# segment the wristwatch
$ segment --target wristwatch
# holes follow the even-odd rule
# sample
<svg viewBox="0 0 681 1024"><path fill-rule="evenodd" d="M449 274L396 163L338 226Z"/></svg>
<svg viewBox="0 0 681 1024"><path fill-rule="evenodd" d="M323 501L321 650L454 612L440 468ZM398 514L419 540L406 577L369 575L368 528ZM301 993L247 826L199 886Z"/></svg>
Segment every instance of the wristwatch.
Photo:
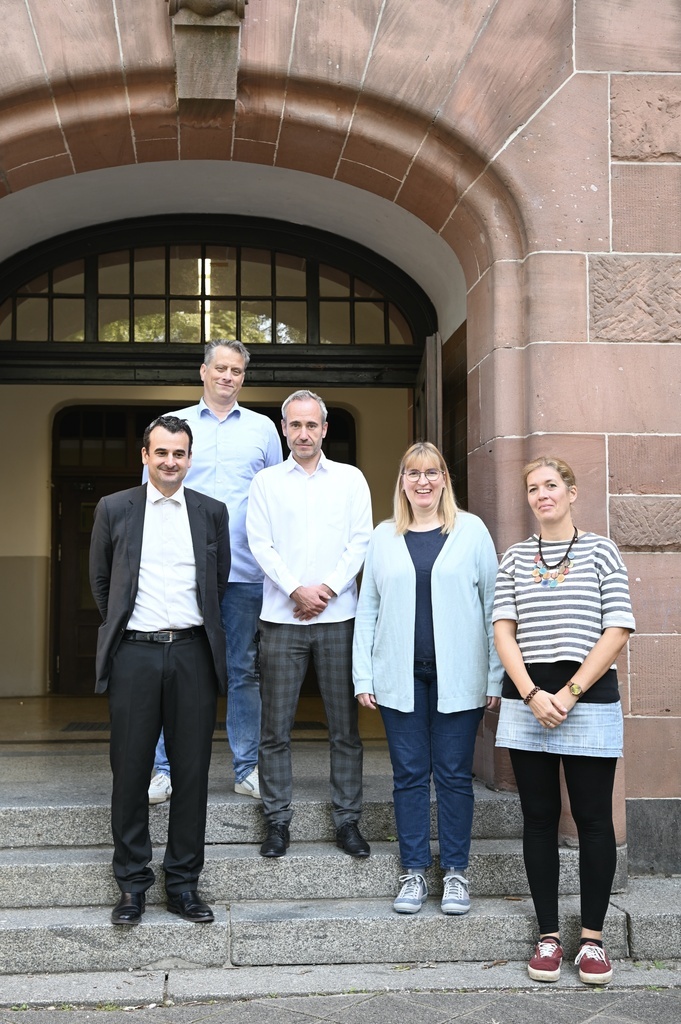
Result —
<svg viewBox="0 0 681 1024"><path fill-rule="evenodd" d="M580 697L583 692L581 687L576 682L571 682L569 685L569 689L572 695L576 697Z"/></svg>

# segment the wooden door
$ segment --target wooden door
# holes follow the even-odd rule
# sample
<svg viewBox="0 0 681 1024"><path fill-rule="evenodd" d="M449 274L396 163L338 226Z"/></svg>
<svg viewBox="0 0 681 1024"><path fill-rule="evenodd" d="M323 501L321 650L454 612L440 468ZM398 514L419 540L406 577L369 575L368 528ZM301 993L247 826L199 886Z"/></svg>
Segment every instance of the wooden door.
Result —
<svg viewBox="0 0 681 1024"><path fill-rule="evenodd" d="M442 451L443 439L442 394L442 348L439 333L427 337L414 391L413 421L414 440L428 441L434 444Z"/></svg>
<svg viewBox="0 0 681 1024"><path fill-rule="evenodd" d="M95 680L95 655L97 632L101 619L90 590L88 566L90 539L95 506L100 498L123 488L134 486L140 482L140 474L131 477L103 476L62 478L55 482L56 520L56 559L55 563L57 618L55 661L55 689L59 694L78 695L93 695Z"/></svg>

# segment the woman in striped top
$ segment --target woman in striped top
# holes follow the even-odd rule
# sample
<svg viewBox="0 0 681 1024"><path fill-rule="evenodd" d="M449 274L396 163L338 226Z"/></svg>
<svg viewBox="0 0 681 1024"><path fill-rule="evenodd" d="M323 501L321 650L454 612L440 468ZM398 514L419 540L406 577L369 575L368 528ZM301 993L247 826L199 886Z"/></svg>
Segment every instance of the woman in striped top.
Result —
<svg viewBox="0 0 681 1024"><path fill-rule="evenodd" d="M524 860L541 936L527 970L533 980L557 981L563 956L558 927L558 827L561 810L559 770L562 761L572 812L579 834L582 938L576 961L583 983L607 984L612 978L612 966L603 948L602 931L616 866L616 846L612 815L612 796L617 758L622 755L623 726L615 662L634 628L626 571L616 545L608 539L576 528L571 515L578 489L571 468L561 459L541 456L522 470L528 501L538 523L538 533L506 551L498 572L493 616L496 646L505 670L496 745L509 748L524 817Z"/></svg>

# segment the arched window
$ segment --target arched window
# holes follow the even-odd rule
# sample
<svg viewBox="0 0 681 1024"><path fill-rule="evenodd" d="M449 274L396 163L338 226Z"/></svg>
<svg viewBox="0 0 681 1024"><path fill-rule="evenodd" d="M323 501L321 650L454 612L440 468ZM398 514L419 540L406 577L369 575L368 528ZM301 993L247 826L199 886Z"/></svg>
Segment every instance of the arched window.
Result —
<svg viewBox="0 0 681 1024"><path fill-rule="evenodd" d="M0 363L18 370L10 379L21 379L21 369L30 359L33 381L42 355L48 360L43 379L68 379L69 367L93 367L92 381L102 379L95 369L105 359L108 366L145 369L165 367L165 374L152 379L181 383L176 371L186 362L195 378L197 347L214 338L238 338L255 349L254 366L278 368L329 359L342 373L374 364L378 355L390 351L389 366L417 366L425 337L435 329L435 313L424 292L398 268L364 248L329 234L269 221L242 218L197 216L149 219L97 226L37 246L0 267ZM118 383L127 382L125 373L114 376ZM381 383L404 384L409 381L395 379ZM277 383L286 378L277 372Z"/></svg>

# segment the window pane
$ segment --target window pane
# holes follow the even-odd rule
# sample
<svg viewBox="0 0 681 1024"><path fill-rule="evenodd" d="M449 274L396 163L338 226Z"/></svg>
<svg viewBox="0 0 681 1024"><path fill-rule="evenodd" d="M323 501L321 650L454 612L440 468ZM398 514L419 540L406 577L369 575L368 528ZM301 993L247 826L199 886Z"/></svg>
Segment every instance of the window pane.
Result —
<svg viewBox="0 0 681 1024"><path fill-rule="evenodd" d="M82 413L81 422L83 438L96 439L98 440L104 437L104 419L102 409L90 408L85 408Z"/></svg>
<svg viewBox="0 0 681 1024"><path fill-rule="evenodd" d="M126 443L124 439L118 438L106 438L104 441L104 465L108 467L122 467L126 465Z"/></svg>
<svg viewBox="0 0 681 1024"><path fill-rule="evenodd" d="M36 294L48 292L48 276L46 273L37 277L27 284L21 286L18 290L20 294Z"/></svg>
<svg viewBox="0 0 681 1024"><path fill-rule="evenodd" d="M383 294L367 283L355 278L354 283L354 293L356 297L365 298L383 298Z"/></svg>
<svg viewBox="0 0 681 1024"><path fill-rule="evenodd" d="M95 610L96 606L89 583L89 553L86 549L79 552L79 590L78 609L84 611ZM83 630L83 634L79 635L78 650L79 654L84 654L82 642L86 635ZM87 650L88 655L95 652ZM78 633L81 634L80 628Z"/></svg>
<svg viewBox="0 0 681 1024"><path fill-rule="evenodd" d="M335 268L325 265L320 265L319 270L319 284L320 296L325 297L350 297L350 278L348 274Z"/></svg>
<svg viewBox="0 0 681 1024"><path fill-rule="evenodd" d="M135 299L134 304L134 342L165 342L165 304L163 300L143 300Z"/></svg>
<svg viewBox="0 0 681 1024"><path fill-rule="evenodd" d="M85 304L83 299L54 299L53 304L53 339L56 343L60 341L73 342L82 342L84 338L84 326Z"/></svg>
<svg viewBox="0 0 681 1024"><path fill-rule="evenodd" d="M98 289L100 293L109 294L128 294L130 290L129 253L126 251L99 255Z"/></svg>
<svg viewBox="0 0 681 1024"><path fill-rule="evenodd" d="M236 340L237 336L236 331L236 301L228 302L212 300L206 300L204 317L205 321L204 328L206 341L219 339Z"/></svg>
<svg viewBox="0 0 681 1024"><path fill-rule="evenodd" d="M384 308L384 302L356 302L355 307L355 344L367 344L380 345L385 343Z"/></svg>
<svg viewBox="0 0 681 1024"><path fill-rule="evenodd" d="M11 340L12 318L12 299L7 299L0 307L0 340Z"/></svg>
<svg viewBox="0 0 681 1024"><path fill-rule="evenodd" d="M17 298L17 341L48 341L48 302L46 298Z"/></svg>
<svg viewBox="0 0 681 1024"><path fill-rule="evenodd" d="M306 296L306 262L304 258L278 253L275 258L276 276L276 293L280 296Z"/></svg>
<svg viewBox="0 0 681 1024"><path fill-rule="evenodd" d="M253 344L272 343L272 302L241 302L241 335L240 340L246 345Z"/></svg>
<svg viewBox="0 0 681 1024"><path fill-rule="evenodd" d="M53 299L53 338L54 342L67 341L74 341L79 342L84 340L84 299Z"/></svg>
<svg viewBox="0 0 681 1024"><path fill-rule="evenodd" d="M243 295L270 295L272 290L271 273L271 252L264 250L251 249L243 248L241 255L241 291Z"/></svg>
<svg viewBox="0 0 681 1024"><path fill-rule="evenodd" d="M91 467L95 466L99 466L103 464L103 439L99 438L84 438L82 444L82 465Z"/></svg>
<svg viewBox="0 0 681 1024"><path fill-rule="evenodd" d="M127 433L126 413L122 411L115 412L108 410L105 416L105 437L111 439L116 438L125 440Z"/></svg>
<svg viewBox="0 0 681 1024"><path fill-rule="evenodd" d="M291 302L277 301L276 306L276 342L280 344L307 344L307 308L305 302Z"/></svg>
<svg viewBox="0 0 681 1024"><path fill-rule="evenodd" d="M181 343L200 343L201 335L200 300L171 300L170 305L170 341Z"/></svg>
<svg viewBox="0 0 681 1024"><path fill-rule="evenodd" d="M206 294L215 295L232 296L236 295L236 249L232 247L207 246L205 264L205 284Z"/></svg>
<svg viewBox="0 0 681 1024"><path fill-rule="evenodd" d="M61 293L83 294L85 290L84 279L84 260L78 260L71 263L57 267L53 272L53 291Z"/></svg>
<svg viewBox="0 0 681 1024"><path fill-rule="evenodd" d="M125 299L101 299L99 303L99 316L98 337L100 341L125 343L130 341L129 308L129 301Z"/></svg>
<svg viewBox="0 0 681 1024"><path fill-rule="evenodd" d="M165 253L162 247L135 249L134 258L135 265L134 274L134 289L137 294L165 294Z"/></svg>
<svg viewBox="0 0 681 1024"><path fill-rule="evenodd" d="M343 302L320 302L320 344L350 344L351 337L350 332L350 304Z"/></svg>
<svg viewBox="0 0 681 1024"><path fill-rule="evenodd" d="M170 249L170 294L200 295L201 290L201 251L200 246L175 246Z"/></svg>
<svg viewBox="0 0 681 1024"><path fill-rule="evenodd" d="M79 439L66 439L62 438L59 442L59 466L78 466L80 463L80 443Z"/></svg>
<svg viewBox="0 0 681 1024"><path fill-rule="evenodd" d="M389 324L389 340L390 344L413 344L413 336L406 319L394 304L389 304L388 310Z"/></svg>

